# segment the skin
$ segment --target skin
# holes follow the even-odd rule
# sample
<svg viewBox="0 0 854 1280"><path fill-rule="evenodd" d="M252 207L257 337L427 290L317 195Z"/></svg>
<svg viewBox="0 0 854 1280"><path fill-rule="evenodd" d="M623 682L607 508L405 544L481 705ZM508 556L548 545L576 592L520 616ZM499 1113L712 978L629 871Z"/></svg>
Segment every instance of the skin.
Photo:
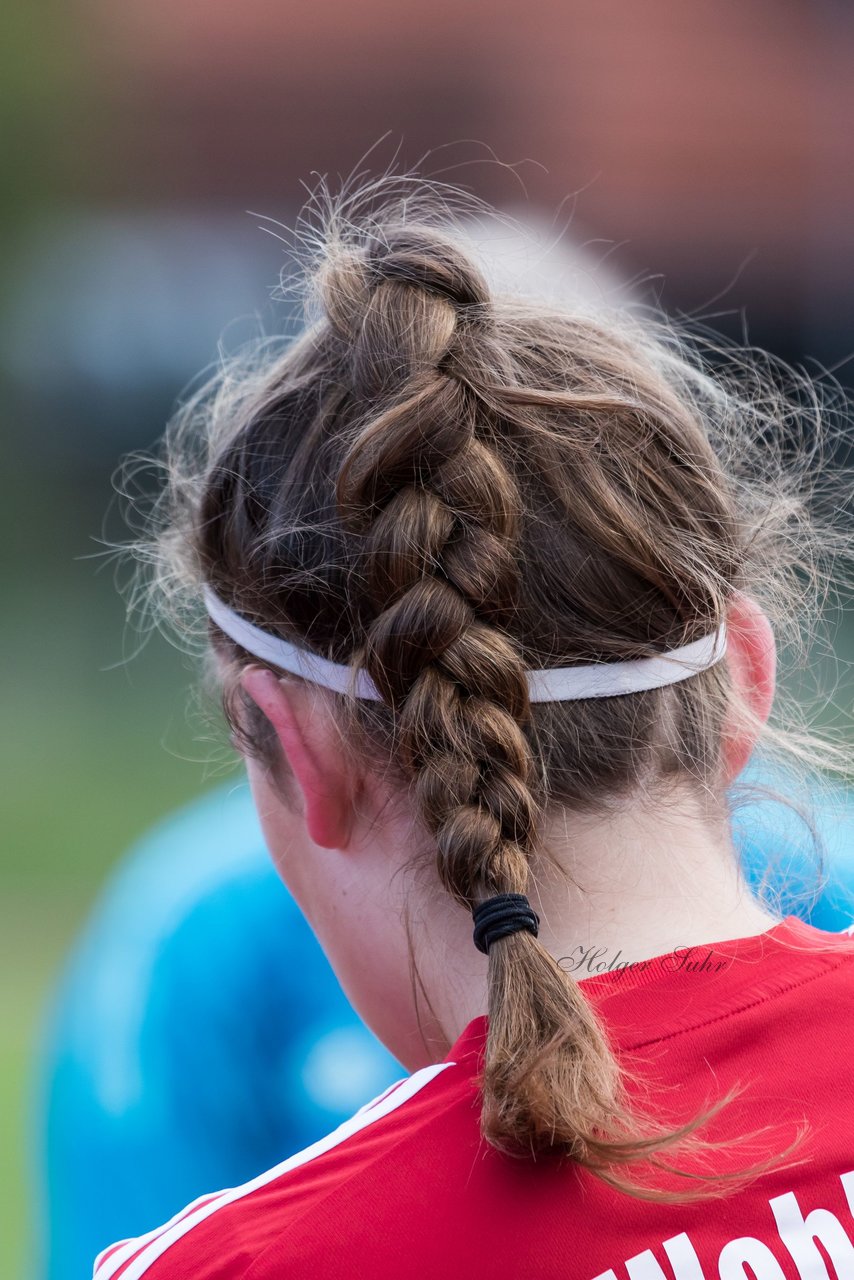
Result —
<svg viewBox="0 0 854 1280"><path fill-rule="evenodd" d="M293 780L287 787L263 764L248 757L246 763L253 796L273 863L307 918L355 1009L408 1071L441 1059L470 1020L486 1011L486 958L473 947L471 915L451 900L432 871L428 839L418 827L405 797L396 793L342 742L327 694L318 688L253 664L242 672L242 685L273 726ZM657 807L645 796L602 818L560 813L547 824L543 845L571 879L539 863L527 892L541 920L540 940L556 958L582 955L590 947L626 961L644 960L676 949L756 935L779 921L755 901L741 877L728 825L709 821L687 790ZM767 720L774 697L776 660L773 631L757 602L739 594L728 613L728 662L734 681L759 722ZM755 745L755 729L730 718L722 742L727 786L744 767ZM404 915L409 910L412 949L425 997L414 998ZM417 851L425 852L417 870L408 865Z"/></svg>

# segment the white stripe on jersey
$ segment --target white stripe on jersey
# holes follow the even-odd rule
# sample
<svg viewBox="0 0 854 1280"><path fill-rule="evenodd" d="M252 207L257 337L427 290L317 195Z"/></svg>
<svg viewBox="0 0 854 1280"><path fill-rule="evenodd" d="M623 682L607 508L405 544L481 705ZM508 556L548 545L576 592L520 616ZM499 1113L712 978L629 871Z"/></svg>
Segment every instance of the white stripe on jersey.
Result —
<svg viewBox="0 0 854 1280"><path fill-rule="evenodd" d="M112 1276L117 1267L145 1243L158 1237L194 1210L213 1199L217 1199L226 1192L220 1191L212 1193L205 1193L180 1210L173 1218L148 1232L132 1238L115 1242L105 1248L97 1255L94 1265L93 1280L97 1277L101 1280L100 1268L104 1267L107 1260L106 1255L110 1255L109 1261L116 1259L116 1268L103 1272L103 1276ZM117 1260L117 1254L121 1252L122 1256L121 1260Z"/></svg>
<svg viewBox="0 0 854 1280"><path fill-rule="evenodd" d="M377 1097L362 1105L354 1114L358 1116L373 1108L401 1085L405 1083L409 1077L403 1077L399 1080L394 1082L381 1092Z"/></svg>
<svg viewBox="0 0 854 1280"><path fill-rule="evenodd" d="M400 1106L446 1069L457 1064L445 1061L422 1068L384 1092L329 1134L252 1180L235 1188L199 1198L164 1225L151 1232L123 1243L105 1258L109 1250L103 1250L96 1261L93 1280L111 1280L126 1262L142 1249L139 1254L121 1274L120 1280L138 1280L165 1251L213 1213L277 1179L281 1175L305 1164L328 1151Z"/></svg>

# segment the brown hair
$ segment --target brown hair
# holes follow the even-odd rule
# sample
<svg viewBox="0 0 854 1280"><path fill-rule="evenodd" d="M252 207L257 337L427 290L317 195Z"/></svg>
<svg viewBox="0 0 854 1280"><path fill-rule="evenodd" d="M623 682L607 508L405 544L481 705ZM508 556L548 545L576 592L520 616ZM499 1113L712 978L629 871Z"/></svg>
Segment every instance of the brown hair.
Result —
<svg viewBox="0 0 854 1280"><path fill-rule="evenodd" d="M491 292L449 208L430 187L381 183L335 201L324 197L307 243L308 324L286 348L222 371L181 409L169 437L170 485L161 503L154 550L160 587L174 600L197 599L202 580L249 620L331 659L365 667L384 696L379 704L328 695L345 729L410 786L445 889L467 909L493 893L527 891L545 817L558 809L601 813L643 789L660 800L673 786L690 787L708 820L727 819L720 748L723 719L737 699L725 663L669 687L599 700L529 705L525 668L640 658L696 640L720 624L734 591L751 591L784 634L822 581L819 562L835 535L809 512L822 415L810 416L811 446L786 452L797 413L742 361L740 387L711 376L700 355L653 316L592 316ZM619 1064L582 990L534 936L520 932L491 946L488 962L488 1041L483 1074L482 1133L495 1146L514 1153L557 1151L633 1195L670 1200L725 1193L766 1164L726 1177L692 1175L693 1189L675 1193L618 1172L636 1161L673 1173L661 1154L669 1148L710 1150L692 1136L728 1099L674 1130L640 1117L626 1101L627 1063ZM226 682L226 709L246 748L272 760L272 745L232 679ZM790 726L762 731L809 763L841 765L842 751ZM249 657L213 629L215 642L237 671Z"/></svg>

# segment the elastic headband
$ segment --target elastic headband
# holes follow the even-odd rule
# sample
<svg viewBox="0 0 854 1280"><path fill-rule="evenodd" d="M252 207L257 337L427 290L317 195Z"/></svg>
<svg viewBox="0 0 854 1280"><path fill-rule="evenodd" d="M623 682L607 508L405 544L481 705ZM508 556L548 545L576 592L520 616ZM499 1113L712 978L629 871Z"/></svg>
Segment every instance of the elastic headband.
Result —
<svg viewBox="0 0 854 1280"><path fill-rule="evenodd" d="M615 696L657 688L685 679L714 665L724 657L726 650L726 625L722 622L717 630L689 644L649 658L527 671L530 703L564 701ZM382 697L367 672L332 662L258 628L221 601L206 584L202 590L208 615L224 633L254 656L283 670L336 692L367 700L382 701Z"/></svg>

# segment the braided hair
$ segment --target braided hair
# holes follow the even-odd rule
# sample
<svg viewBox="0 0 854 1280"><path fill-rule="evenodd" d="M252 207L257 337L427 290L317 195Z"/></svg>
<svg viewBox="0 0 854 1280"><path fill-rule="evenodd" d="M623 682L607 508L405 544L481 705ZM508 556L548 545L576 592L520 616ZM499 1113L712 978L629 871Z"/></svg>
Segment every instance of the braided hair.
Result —
<svg viewBox="0 0 854 1280"><path fill-rule="evenodd" d="M767 417L740 409L703 371L649 329L617 325L491 294L475 256L447 226L407 199L345 225L331 219L310 277L316 314L297 341L237 386L222 378L183 411L171 441L172 483L159 536L160 557L197 589L202 582L262 628L368 672L383 701L357 704L334 695L343 724L407 782L434 851L437 875L452 901L471 911L493 895L528 893L552 807L597 813L648 782L680 780L723 814L721 732L735 695L724 663L672 686L599 701L530 705L525 672L530 667L645 657L692 641L720 624L733 591L746 589L789 608L809 525L796 494L770 466ZM715 1176L686 1173L678 1193L628 1175L628 1165L673 1173L668 1150L713 1150L696 1133L729 1099L675 1129L640 1115L628 1099L629 1066L618 1062L581 988L530 931L498 938L488 952L488 1037L482 1077L482 1133L493 1146L516 1155L556 1152L635 1196L684 1200L733 1190L767 1165ZM245 748L262 756L276 747L234 678L225 688L226 711ZM213 627L214 640L237 674L249 657Z"/></svg>

